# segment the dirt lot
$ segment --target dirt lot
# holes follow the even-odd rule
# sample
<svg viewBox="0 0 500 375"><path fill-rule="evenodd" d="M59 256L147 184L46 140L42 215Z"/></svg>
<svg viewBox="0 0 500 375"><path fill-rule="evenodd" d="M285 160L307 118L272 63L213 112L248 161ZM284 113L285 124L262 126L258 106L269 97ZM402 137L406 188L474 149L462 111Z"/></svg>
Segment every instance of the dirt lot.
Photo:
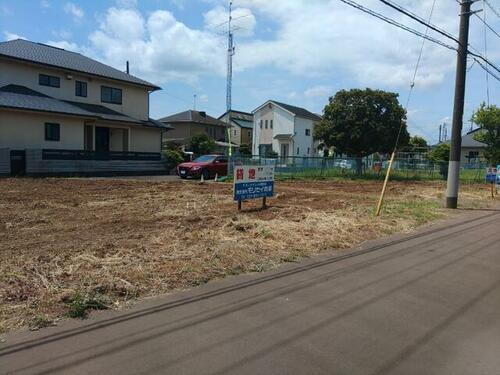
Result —
<svg viewBox="0 0 500 375"><path fill-rule="evenodd" d="M261 271L317 253L345 249L363 241L398 231L410 231L417 226L446 215L439 207L444 185L437 183L391 183L383 218L374 219L372 215L374 203L380 188L380 182L299 182L277 183L275 198L269 200L270 208L263 211L257 210L259 202L245 203L246 212L238 213L231 196L232 186L228 184L198 184L194 182L160 182L125 180L45 179L2 179L0 187L0 332L23 327L39 328L52 324L64 316L83 317L89 309L121 307L140 297L153 296L191 287L225 275ZM486 204L488 192L483 186L465 186L461 204L472 207Z"/></svg>

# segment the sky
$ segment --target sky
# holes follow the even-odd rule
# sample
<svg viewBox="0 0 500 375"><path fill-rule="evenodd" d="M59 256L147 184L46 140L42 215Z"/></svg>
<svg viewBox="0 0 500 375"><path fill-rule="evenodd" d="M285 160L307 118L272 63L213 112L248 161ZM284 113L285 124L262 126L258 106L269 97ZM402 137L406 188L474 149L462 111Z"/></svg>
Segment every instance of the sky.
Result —
<svg viewBox="0 0 500 375"><path fill-rule="evenodd" d="M23 38L79 52L124 71L128 59L132 74L161 86L163 90L151 94L150 114L154 119L193 108L196 94L196 108L216 117L224 113L226 106L226 68L228 0L94 0L76 1L54 0L0 0L0 40ZM233 20L236 27L233 86L233 109L250 112L268 100L275 100L306 108L312 112L321 113L329 98L341 89L364 88L381 89L398 93L400 101L405 106L423 39L363 13L337 0L233 0ZM411 134L424 136L430 143L435 143L439 135L439 125L446 122L451 135L456 58L456 53L426 41L408 109L408 125ZM485 72L470 59L468 72L464 121L464 132L469 129L472 112L487 99L487 87L491 104L500 105L500 82L490 77L488 86ZM485 29L480 19L474 15L471 19L470 45L500 67L500 38ZM459 6L455 0L436 0L431 22L458 36ZM425 27L386 6L377 0L355 0L363 5L425 33ZM434 0L394 0L399 4L424 18L429 18ZM480 0L472 9L485 9L479 15L500 33L500 18ZM499 14L500 0L488 0ZM454 44L430 30L429 35Z"/></svg>

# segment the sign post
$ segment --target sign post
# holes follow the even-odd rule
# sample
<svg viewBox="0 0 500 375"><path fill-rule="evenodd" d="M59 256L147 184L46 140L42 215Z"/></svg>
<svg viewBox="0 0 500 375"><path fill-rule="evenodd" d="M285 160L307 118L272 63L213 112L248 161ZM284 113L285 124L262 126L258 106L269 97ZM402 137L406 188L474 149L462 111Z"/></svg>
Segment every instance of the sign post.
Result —
<svg viewBox="0 0 500 375"><path fill-rule="evenodd" d="M498 168L496 167L488 167L486 173L486 182L491 184L491 197L494 198L495 194L496 187L498 183Z"/></svg>
<svg viewBox="0 0 500 375"><path fill-rule="evenodd" d="M255 199L262 198L262 207L265 208L267 203L266 198L274 196L274 166L234 166L234 200L238 202L238 210L241 210L243 200Z"/></svg>

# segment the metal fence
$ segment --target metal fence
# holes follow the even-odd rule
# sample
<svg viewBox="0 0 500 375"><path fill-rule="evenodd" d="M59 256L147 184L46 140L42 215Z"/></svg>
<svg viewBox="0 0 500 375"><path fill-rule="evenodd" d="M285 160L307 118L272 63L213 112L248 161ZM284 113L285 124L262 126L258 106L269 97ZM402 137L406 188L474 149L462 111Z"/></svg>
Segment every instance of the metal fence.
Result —
<svg viewBox="0 0 500 375"><path fill-rule="evenodd" d="M288 157L284 158L280 157L275 158L256 156L235 156L230 159L229 168L229 176L232 176L232 172L235 165L275 165L275 174L278 179L313 179L346 178L383 179L389 163L387 159L376 160L372 157L358 158L336 157ZM415 159L409 158L399 158L394 161L391 178L397 180L446 180L448 171L448 162L434 162L420 158ZM480 182L485 180L486 162L462 163L460 177L463 182Z"/></svg>

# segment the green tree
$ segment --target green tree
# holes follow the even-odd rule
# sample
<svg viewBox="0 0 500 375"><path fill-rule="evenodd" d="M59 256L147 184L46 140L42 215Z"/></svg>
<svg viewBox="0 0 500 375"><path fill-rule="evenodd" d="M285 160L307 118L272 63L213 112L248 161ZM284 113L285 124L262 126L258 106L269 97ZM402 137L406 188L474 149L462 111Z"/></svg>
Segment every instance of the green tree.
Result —
<svg viewBox="0 0 500 375"><path fill-rule="evenodd" d="M415 135L409 139L408 149L412 151L419 151L428 147L428 145L427 141L423 137Z"/></svg>
<svg viewBox="0 0 500 375"><path fill-rule="evenodd" d="M181 163L184 162L184 156L182 152L178 150L174 149L168 149L163 152L164 154L165 162L169 171L176 167Z"/></svg>
<svg viewBox="0 0 500 375"><path fill-rule="evenodd" d="M428 159L434 162L449 162L450 144L446 143L441 143L430 151L428 154Z"/></svg>
<svg viewBox="0 0 500 375"><path fill-rule="evenodd" d="M252 155L251 146L252 145L246 144L241 144L239 149L240 155L245 156L250 156Z"/></svg>
<svg viewBox="0 0 500 375"><path fill-rule="evenodd" d="M439 169L440 173L445 180L448 174L448 166L450 150L450 144L446 143L442 143L435 147L427 154L427 158L431 161L439 165Z"/></svg>
<svg viewBox="0 0 500 375"><path fill-rule="evenodd" d="M357 157L357 172L361 173L362 165L361 158L377 152L384 153L389 153L393 150L399 130L402 126L399 146L407 146L409 139L406 123L406 114L404 109L398 101L398 94L380 90L364 89L353 89L348 91L342 90L336 93L334 97L330 97L329 102L324 109L323 119L314 126L314 138L328 147L335 147L336 151Z"/></svg>
<svg viewBox="0 0 500 375"><path fill-rule="evenodd" d="M481 129L475 134L474 139L485 144L486 144L486 149L484 154L489 163L493 165L497 165L500 164L500 109L495 105L487 106L484 102L472 118L473 122L480 126Z"/></svg>
<svg viewBox="0 0 500 375"><path fill-rule="evenodd" d="M204 134L199 134L193 136L190 141L189 146L189 150L193 152L196 155L202 155L211 153L215 150L216 146L215 141L211 138Z"/></svg>

